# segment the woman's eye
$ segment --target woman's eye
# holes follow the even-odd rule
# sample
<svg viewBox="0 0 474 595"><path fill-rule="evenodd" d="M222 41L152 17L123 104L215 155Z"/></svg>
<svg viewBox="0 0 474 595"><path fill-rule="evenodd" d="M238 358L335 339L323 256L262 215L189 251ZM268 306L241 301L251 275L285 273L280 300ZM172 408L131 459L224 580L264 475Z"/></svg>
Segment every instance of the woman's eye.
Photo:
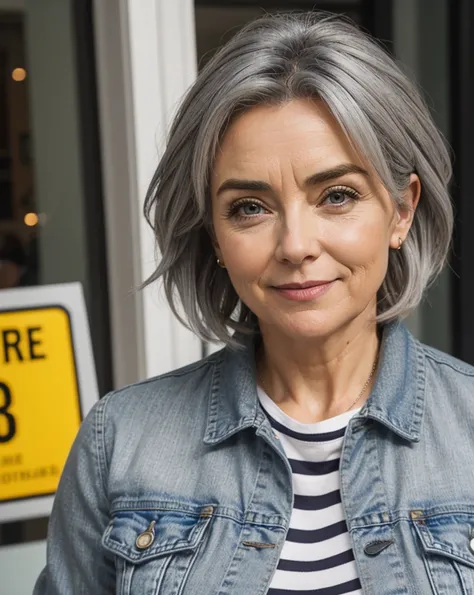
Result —
<svg viewBox="0 0 474 595"><path fill-rule="evenodd" d="M246 202L244 203L236 203L233 205L231 207L229 215L232 217L248 218L254 216L261 215L266 211L264 207L258 203L254 202Z"/></svg>
<svg viewBox="0 0 474 595"><path fill-rule="evenodd" d="M332 206L338 207L347 205L348 203L357 199L358 195L356 192L349 189L342 189L340 190L334 190L327 194L321 204L328 204Z"/></svg>
<svg viewBox="0 0 474 595"><path fill-rule="evenodd" d="M342 204L344 203L347 196L344 192L334 192L330 194L327 198L327 200L333 204Z"/></svg>
<svg viewBox="0 0 474 595"><path fill-rule="evenodd" d="M250 216L259 214L263 211L263 207L261 205L254 203L249 203L240 206L240 210L247 216Z"/></svg>

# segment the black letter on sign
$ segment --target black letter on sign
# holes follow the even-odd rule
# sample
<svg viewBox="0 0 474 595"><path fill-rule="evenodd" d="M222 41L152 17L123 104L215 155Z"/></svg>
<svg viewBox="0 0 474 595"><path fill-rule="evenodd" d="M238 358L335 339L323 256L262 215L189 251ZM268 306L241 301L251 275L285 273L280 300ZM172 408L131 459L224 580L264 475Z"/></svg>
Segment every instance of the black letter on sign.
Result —
<svg viewBox="0 0 474 595"><path fill-rule="evenodd" d="M8 364L10 361L9 353L10 347L16 351L18 360L23 362L23 357L19 348L18 345L20 341L20 331L13 329L7 329L2 331L3 339L3 343L5 356L5 360ZM15 337L12 342L10 340L7 335L12 335Z"/></svg>
<svg viewBox="0 0 474 595"><path fill-rule="evenodd" d="M0 434L0 443L4 443L9 441L15 436L16 430L16 425L15 420L12 414L8 412L8 408L10 407L11 403L11 393L7 385L0 381L0 393L3 392L4 400L4 404L0 408L0 417L4 417L7 423L7 434Z"/></svg>
<svg viewBox="0 0 474 595"><path fill-rule="evenodd" d="M43 330L40 327L27 328L28 336L29 348L30 360L39 359L45 359L47 355L35 353L35 346L41 344L41 340L35 340L33 337L33 333Z"/></svg>

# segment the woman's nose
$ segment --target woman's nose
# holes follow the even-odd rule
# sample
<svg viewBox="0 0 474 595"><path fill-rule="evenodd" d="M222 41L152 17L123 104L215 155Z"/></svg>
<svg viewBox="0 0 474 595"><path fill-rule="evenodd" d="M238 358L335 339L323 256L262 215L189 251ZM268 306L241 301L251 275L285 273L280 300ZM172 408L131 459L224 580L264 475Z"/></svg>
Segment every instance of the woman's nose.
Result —
<svg viewBox="0 0 474 595"><path fill-rule="evenodd" d="M277 260L296 265L300 265L306 260L315 260L321 255L321 248L318 231L318 224L313 213L309 213L304 209L298 209L298 211L289 214L285 216L278 233L277 243L275 253Z"/></svg>

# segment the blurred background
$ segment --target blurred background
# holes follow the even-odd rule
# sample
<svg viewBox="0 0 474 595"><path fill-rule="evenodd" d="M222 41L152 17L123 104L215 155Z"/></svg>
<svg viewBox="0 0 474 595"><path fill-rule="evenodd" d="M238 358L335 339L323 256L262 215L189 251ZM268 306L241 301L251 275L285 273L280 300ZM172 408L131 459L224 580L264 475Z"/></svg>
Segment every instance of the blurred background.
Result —
<svg viewBox="0 0 474 595"><path fill-rule="evenodd" d="M456 229L450 265L407 323L419 339L474 364L474 232L474 208L469 177L474 165L474 0L194 0L0 0L0 308L3 288L81 281L85 290L100 393L193 361L215 347L202 344L173 319L166 304L156 291L135 292L135 288L154 269L153 239L142 217L142 202L178 100L216 48L246 23L265 12L319 9L345 14L380 39L421 86L436 121L453 148L455 176L451 189L456 211ZM0 592L5 593L30 593L33 580L43 563L47 518L0 525ZM7 570L17 582L14 588L7 577Z"/></svg>

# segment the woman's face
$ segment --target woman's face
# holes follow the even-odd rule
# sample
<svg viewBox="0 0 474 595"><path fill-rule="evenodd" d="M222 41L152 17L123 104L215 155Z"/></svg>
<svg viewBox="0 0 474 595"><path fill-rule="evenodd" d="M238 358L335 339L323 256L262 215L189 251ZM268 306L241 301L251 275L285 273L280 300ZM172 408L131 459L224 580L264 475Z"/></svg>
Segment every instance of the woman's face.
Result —
<svg viewBox="0 0 474 595"><path fill-rule="evenodd" d="M336 331L357 318L372 319L376 313L376 296L387 271L389 248L396 249L407 234L413 216L410 209L396 210L387 191L357 156L337 123L323 103L307 100L294 100L282 106L258 106L245 113L233 122L223 138L215 161L211 183L212 211L217 256L224 262L233 285L240 298L258 317L262 330L272 328L294 337L321 337ZM413 173L405 198L408 205L416 207L421 185Z"/></svg>

